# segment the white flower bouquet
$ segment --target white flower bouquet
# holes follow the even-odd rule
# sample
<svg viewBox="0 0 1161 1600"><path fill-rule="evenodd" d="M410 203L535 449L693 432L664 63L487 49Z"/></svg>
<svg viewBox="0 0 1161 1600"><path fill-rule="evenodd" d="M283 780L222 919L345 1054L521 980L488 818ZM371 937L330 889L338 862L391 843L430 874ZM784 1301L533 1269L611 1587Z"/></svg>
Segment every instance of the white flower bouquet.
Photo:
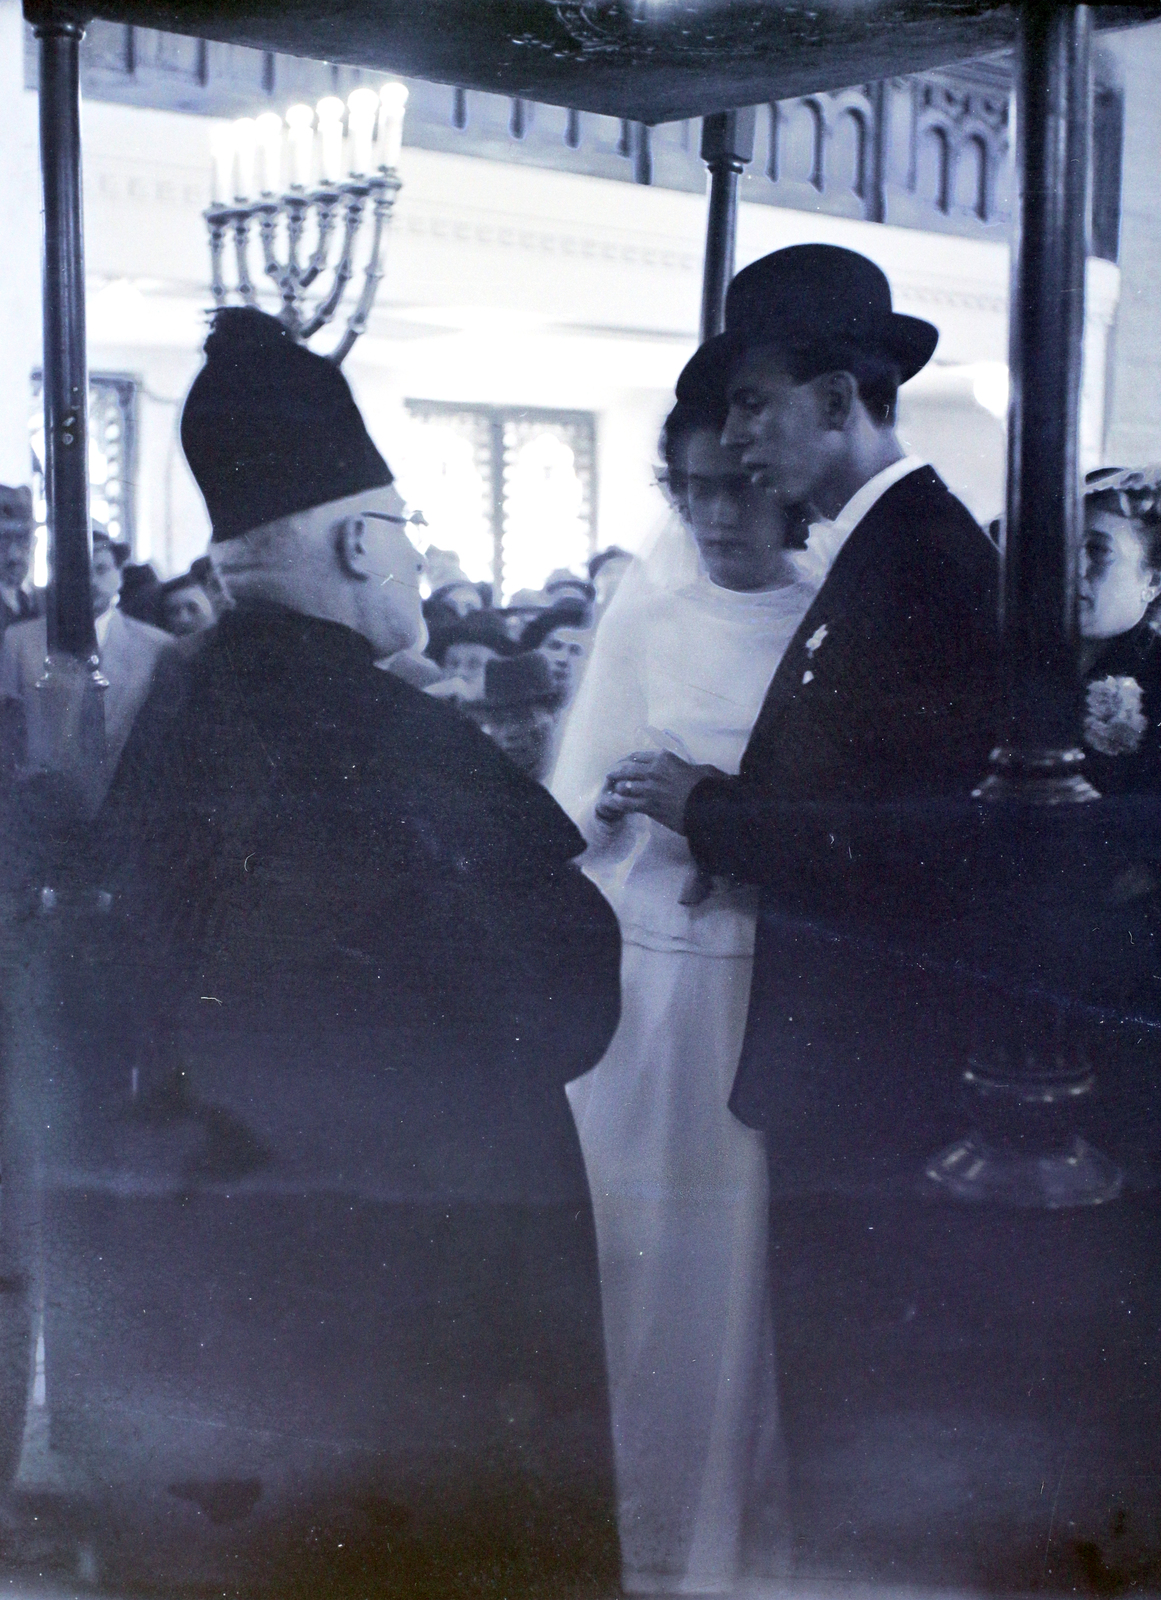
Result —
<svg viewBox="0 0 1161 1600"><path fill-rule="evenodd" d="M1084 723L1084 740L1094 751L1111 756L1135 753L1148 726L1142 707L1142 690L1135 678L1124 676L1109 676L1092 682L1087 687Z"/></svg>

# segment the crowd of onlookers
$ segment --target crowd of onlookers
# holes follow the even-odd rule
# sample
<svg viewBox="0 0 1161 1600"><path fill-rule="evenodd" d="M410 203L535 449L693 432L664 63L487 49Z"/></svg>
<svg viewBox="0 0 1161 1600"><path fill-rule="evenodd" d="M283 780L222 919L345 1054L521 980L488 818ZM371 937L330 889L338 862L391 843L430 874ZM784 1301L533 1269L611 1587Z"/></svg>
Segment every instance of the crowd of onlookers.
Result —
<svg viewBox="0 0 1161 1600"><path fill-rule="evenodd" d="M429 635L426 647L382 664L429 694L446 700L480 727L528 774L542 780L550 770L562 719L579 686L595 626L633 558L615 546L593 555L584 574L557 569L539 590L521 589L500 606L489 582L471 582L452 553L433 548L427 552L429 595L423 606ZM115 759L146 696L160 651L175 641L189 641L211 626L229 602L208 556L195 561L189 570L164 582L149 563L132 563L129 546L94 526L92 596L101 671L109 686L104 698L107 739ZM41 674L47 647L44 591L31 585L34 523L30 491L0 486L0 686L0 760L8 772L25 764L36 706L32 690Z"/></svg>
<svg viewBox="0 0 1161 1600"><path fill-rule="evenodd" d="M540 780L550 768L561 721L580 684L595 626L633 557L614 546L592 556L584 577L562 568L552 573L541 590L520 589L502 606L495 605L491 583L472 584L448 553L429 549L428 562L432 591L423 608L430 636L418 672L415 661L394 663L394 669L419 681L429 694L449 701L491 736L518 766Z"/></svg>

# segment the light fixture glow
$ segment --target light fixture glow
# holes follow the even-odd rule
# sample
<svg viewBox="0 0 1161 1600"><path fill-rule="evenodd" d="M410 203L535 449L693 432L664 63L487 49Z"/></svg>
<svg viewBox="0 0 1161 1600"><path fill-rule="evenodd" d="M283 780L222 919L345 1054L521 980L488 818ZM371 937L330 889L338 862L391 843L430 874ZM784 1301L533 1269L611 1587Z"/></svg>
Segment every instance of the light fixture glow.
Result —
<svg viewBox="0 0 1161 1600"><path fill-rule="evenodd" d="M984 361L974 365L972 379L972 394L977 403L1000 421L1006 420L1009 405L1010 385L1008 368L1003 362Z"/></svg>

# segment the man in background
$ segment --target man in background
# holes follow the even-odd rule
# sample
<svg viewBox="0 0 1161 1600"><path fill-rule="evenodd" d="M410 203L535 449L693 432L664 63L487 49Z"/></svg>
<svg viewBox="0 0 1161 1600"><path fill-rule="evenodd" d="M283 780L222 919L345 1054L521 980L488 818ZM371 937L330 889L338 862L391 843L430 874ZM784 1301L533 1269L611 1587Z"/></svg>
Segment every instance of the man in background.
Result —
<svg viewBox="0 0 1161 1600"><path fill-rule="evenodd" d="M95 525L92 544L91 590L99 669L107 685L101 692L106 752L97 784L96 801L107 791L134 722L149 693L158 663L173 642L167 633L122 612L118 604L123 570L130 552L128 544L111 540L103 528ZM44 676L47 647L47 621L42 614L7 625L0 648L0 700L7 708L1 720L14 747L8 750L5 767L25 772L36 753L48 745L40 724L46 711L36 686Z"/></svg>
<svg viewBox="0 0 1161 1600"><path fill-rule="evenodd" d="M541 783L546 777L551 766L555 733L561 702L549 665L537 650L526 650L508 659L498 658L485 664L483 697L474 702L464 702L464 708L521 772Z"/></svg>
<svg viewBox="0 0 1161 1600"><path fill-rule="evenodd" d="M13 623L35 618L43 612L43 594L29 586L33 547L33 516L31 492L26 486L14 487L0 484L0 635Z"/></svg>
<svg viewBox="0 0 1161 1600"><path fill-rule="evenodd" d="M562 712L568 709L578 691L592 642L592 629L586 626L571 624L571 620L563 620L555 607L529 624L521 635L521 649L538 651L548 663Z"/></svg>

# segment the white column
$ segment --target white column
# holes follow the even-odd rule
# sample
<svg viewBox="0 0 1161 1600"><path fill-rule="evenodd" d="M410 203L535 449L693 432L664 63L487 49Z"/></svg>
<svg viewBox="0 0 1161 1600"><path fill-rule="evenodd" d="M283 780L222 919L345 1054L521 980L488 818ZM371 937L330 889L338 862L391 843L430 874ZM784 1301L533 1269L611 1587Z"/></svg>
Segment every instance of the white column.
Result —
<svg viewBox="0 0 1161 1600"><path fill-rule="evenodd" d="M1080 470L1084 473L1106 464L1105 438L1107 414L1107 382L1110 360L1110 340L1120 298L1121 274L1116 265L1091 256L1087 263L1083 378L1080 401Z"/></svg>
<svg viewBox="0 0 1161 1600"><path fill-rule="evenodd" d="M29 415L31 403L30 374L41 362L40 261L40 216L36 94L24 89L24 27L19 0L0 0L0 105L5 109L0 121L0 215L4 220L4 285L0 300L0 482L16 486L30 481Z"/></svg>
<svg viewBox="0 0 1161 1600"><path fill-rule="evenodd" d="M1118 57L1124 76L1125 112L1120 253L1121 293L1116 319L1110 368L1109 426L1106 460L1115 465L1138 466L1161 460L1161 318L1157 317L1161 288L1161 132L1161 22L1104 37L1107 47Z"/></svg>

